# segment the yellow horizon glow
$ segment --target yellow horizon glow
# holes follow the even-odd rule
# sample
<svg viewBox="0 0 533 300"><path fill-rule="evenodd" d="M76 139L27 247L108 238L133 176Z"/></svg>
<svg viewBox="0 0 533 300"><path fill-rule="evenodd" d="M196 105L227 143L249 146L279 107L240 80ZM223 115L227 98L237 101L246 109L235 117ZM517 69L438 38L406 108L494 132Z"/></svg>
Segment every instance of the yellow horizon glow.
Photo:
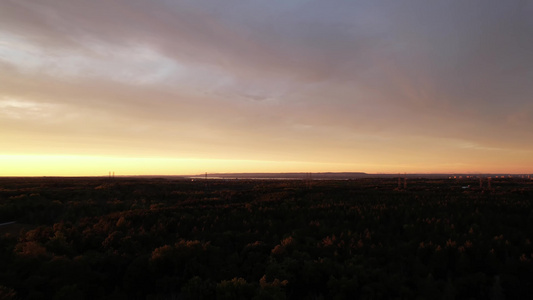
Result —
<svg viewBox="0 0 533 300"><path fill-rule="evenodd" d="M422 174L441 173L484 174L493 173L516 174L527 174L531 173L524 169L505 170L500 168L477 170L468 170L468 166L453 165L443 166L432 166L425 169L416 165L402 166L372 165L286 161L232 160L192 158L124 158L97 156L59 155L0 155L0 176L4 177L15 176L13 177L52 176L108 176L111 171L117 176L154 175L195 175L207 173L274 173L299 172L363 172L371 174L387 173L391 174L400 173L415 173Z"/></svg>
<svg viewBox="0 0 533 300"><path fill-rule="evenodd" d="M214 173L267 172L279 172L283 169L287 172L309 172L313 170L320 170L339 169L338 164L328 164L297 162L284 162L244 160L203 159L195 158L180 159L172 158L125 158L93 156L59 155L0 155L0 162L3 166L0 172L0 176L105 176L112 172L118 175L195 175L207 172Z"/></svg>

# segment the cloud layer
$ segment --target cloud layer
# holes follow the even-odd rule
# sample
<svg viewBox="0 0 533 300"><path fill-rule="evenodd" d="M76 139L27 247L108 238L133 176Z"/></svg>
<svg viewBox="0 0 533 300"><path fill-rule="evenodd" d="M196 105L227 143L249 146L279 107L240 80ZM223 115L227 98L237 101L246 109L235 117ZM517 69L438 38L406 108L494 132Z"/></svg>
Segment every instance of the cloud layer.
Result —
<svg viewBox="0 0 533 300"><path fill-rule="evenodd" d="M424 172L451 171L466 172L491 171L526 172L533 161L533 84L533 5L531 1L447 1L440 3L421 1L223 1L91 1L73 0L13 1L0 1L0 136L5 142L3 154L80 155L274 161L293 161L344 164L353 171L383 172L418 171ZM358 164L365 169L353 170Z"/></svg>

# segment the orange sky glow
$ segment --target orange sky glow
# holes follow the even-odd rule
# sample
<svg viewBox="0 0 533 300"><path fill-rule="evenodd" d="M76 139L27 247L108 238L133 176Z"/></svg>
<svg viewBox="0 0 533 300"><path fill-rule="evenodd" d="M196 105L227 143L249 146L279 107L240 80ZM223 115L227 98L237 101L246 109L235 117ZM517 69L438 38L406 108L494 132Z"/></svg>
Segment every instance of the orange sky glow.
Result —
<svg viewBox="0 0 533 300"><path fill-rule="evenodd" d="M533 173L533 5L531 1L373 1L157 1L7 0L0 3L0 176L105 176L112 170L118 175L187 175L230 172L356 172L379 173Z"/></svg>

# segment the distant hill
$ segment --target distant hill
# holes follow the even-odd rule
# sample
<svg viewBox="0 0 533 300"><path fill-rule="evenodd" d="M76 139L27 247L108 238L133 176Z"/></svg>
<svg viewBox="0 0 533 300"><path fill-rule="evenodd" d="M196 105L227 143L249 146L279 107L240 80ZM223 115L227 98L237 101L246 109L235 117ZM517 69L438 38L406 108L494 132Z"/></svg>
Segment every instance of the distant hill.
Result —
<svg viewBox="0 0 533 300"><path fill-rule="evenodd" d="M408 174L389 173L389 174L382 173L378 174L373 174L361 172L294 172L290 173L207 173L207 179L271 179L308 180L343 180L367 178L394 178L403 177L407 178L446 179L468 179L492 177L493 178L521 178L530 179L531 175L515 174L464 174L458 173L448 174L442 173ZM197 175L182 176L188 178L205 178L206 174L199 174Z"/></svg>
<svg viewBox="0 0 533 300"><path fill-rule="evenodd" d="M296 179L336 179L338 180L347 179L364 178L369 177L369 174L361 172L347 172L337 173L333 172L315 173L295 172L297 173L208 173L207 176L209 178L228 179ZM205 174L199 175L189 176L195 178L205 178Z"/></svg>

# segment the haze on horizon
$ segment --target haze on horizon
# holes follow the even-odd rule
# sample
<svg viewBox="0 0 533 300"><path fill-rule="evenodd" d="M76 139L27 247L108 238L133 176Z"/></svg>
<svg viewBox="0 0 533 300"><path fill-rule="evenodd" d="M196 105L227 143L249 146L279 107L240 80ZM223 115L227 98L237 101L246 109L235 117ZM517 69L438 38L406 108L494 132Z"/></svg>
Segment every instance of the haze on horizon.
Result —
<svg viewBox="0 0 533 300"><path fill-rule="evenodd" d="M460 0L440 1L285 1L47 0L0 0L0 176L69 175L106 175L109 170L121 174L196 174L206 172L339 172L348 171L374 173L533 173L533 1Z"/></svg>

